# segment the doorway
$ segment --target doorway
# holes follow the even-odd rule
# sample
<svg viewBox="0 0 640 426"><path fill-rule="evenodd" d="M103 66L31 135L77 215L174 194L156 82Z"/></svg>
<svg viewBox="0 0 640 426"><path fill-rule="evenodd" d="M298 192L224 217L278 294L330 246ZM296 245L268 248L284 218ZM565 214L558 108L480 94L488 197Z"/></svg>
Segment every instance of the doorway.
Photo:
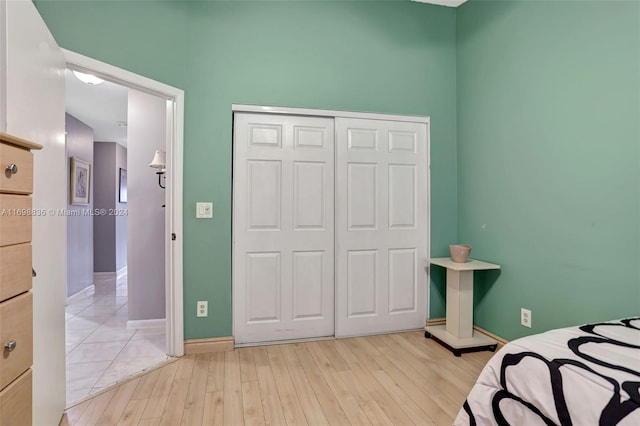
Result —
<svg viewBox="0 0 640 426"><path fill-rule="evenodd" d="M127 305L117 306L116 316L111 321L125 325L121 330L109 330L119 339L128 339L126 343L133 348L128 352L139 352L140 343L133 340L154 340L159 329L164 338L158 351L150 356L183 356L182 277L182 131L184 94L180 90L112 66L63 49L63 53L69 69L97 76L105 81L123 86L130 93L129 100L135 99L138 104L136 111L154 109L157 118L155 128L139 129L138 134L149 135L156 134L154 139L167 142L133 158L129 151L128 166L112 165L111 170L115 172L117 191L116 204L111 211L118 218L122 219L122 213L134 207L130 191L127 198L127 190L136 184L143 193L155 194L158 198L144 207L162 213L161 219L156 226L147 221L144 225L154 226L152 232L158 241L153 246L154 253L160 258L161 264L153 267L154 280L161 284L160 296L154 301L130 294L127 288L133 276L131 254L140 248L129 248L129 268L122 268L121 262L116 272L96 276L94 292L102 292L110 302L122 302L122 297L126 291L128 304L137 302L138 313L159 302L163 318L148 312L143 312L142 317L129 318ZM166 164L164 170L148 168L156 149L166 152ZM129 374L146 367L130 362L128 366ZM130 235L128 240L145 241L152 238L134 238ZM94 392L106 381L93 383ZM113 347L112 351L122 354L126 349ZM92 306L93 311L107 310L102 306ZM138 236L143 226L135 226ZM140 177L136 181L134 167ZM78 305L75 310L83 309ZM130 222L128 228L132 231Z"/></svg>
<svg viewBox="0 0 640 426"><path fill-rule="evenodd" d="M234 106L233 271L234 335L237 345L308 338L354 336L422 328L426 320L428 275L422 259L428 258L429 222L428 118L273 107Z"/></svg>
<svg viewBox="0 0 640 426"><path fill-rule="evenodd" d="M164 245L165 198L161 173L159 184L155 170L147 167L155 153L166 150L166 100L85 74L66 70L66 146L72 178L82 164L82 187L71 183L67 220L67 287L66 328L67 404L71 404L142 371L156 366L167 361L165 331L165 251L156 249Z"/></svg>

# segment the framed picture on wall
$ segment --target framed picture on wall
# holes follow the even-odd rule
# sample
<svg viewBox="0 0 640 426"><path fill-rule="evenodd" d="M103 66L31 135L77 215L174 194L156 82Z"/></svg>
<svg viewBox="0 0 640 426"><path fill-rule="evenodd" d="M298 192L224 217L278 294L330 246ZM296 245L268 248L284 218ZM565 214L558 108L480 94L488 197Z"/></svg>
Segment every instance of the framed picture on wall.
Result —
<svg viewBox="0 0 640 426"><path fill-rule="evenodd" d="M127 170L122 168L119 168L119 202L122 203L127 203Z"/></svg>
<svg viewBox="0 0 640 426"><path fill-rule="evenodd" d="M91 171L91 164L88 162L75 157L71 157L70 192L70 203L73 205L85 205L90 203L90 193Z"/></svg>

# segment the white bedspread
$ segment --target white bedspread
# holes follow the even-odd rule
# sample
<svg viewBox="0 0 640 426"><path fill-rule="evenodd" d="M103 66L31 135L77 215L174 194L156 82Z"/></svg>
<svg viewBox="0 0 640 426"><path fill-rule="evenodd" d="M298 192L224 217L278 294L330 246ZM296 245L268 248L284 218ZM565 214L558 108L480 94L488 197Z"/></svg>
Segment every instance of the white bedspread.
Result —
<svg viewBox="0 0 640 426"><path fill-rule="evenodd" d="M519 339L505 345L486 365L455 420L454 425L513 425L517 426L548 425L613 425L640 426L640 318L627 319L555 330Z"/></svg>

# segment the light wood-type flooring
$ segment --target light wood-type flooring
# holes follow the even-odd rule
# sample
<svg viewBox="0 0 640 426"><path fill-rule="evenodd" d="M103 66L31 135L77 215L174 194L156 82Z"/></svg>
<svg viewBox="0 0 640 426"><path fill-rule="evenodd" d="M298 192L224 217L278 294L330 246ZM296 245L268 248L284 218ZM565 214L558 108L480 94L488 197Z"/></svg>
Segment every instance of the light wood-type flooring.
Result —
<svg viewBox="0 0 640 426"><path fill-rule="evenodd" d="M394 334L267 346L238 348L230 352L190 355L125 383L67 410L61 425L290 425L451 425L466 396L486 362L493 354L489 352L463 354L460 359L430 339L425 339L421 331Z"/></svg>

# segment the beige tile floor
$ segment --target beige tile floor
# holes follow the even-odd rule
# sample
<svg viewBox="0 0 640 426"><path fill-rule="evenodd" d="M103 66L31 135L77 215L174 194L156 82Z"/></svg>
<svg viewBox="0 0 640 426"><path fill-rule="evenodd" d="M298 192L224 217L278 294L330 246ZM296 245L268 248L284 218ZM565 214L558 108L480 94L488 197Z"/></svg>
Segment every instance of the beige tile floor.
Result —
<svg viewBox="0 0 640 426"><path fill-rule="evenodd" d="M67 407L105 388L115 384L142 371L165 362L170 359L165 353L165 327L141 329L128 329L126 325L128 317L127 292L127 274L119 278L96 279L94 291L75 297L66 305L66 361Z"/></svg>

